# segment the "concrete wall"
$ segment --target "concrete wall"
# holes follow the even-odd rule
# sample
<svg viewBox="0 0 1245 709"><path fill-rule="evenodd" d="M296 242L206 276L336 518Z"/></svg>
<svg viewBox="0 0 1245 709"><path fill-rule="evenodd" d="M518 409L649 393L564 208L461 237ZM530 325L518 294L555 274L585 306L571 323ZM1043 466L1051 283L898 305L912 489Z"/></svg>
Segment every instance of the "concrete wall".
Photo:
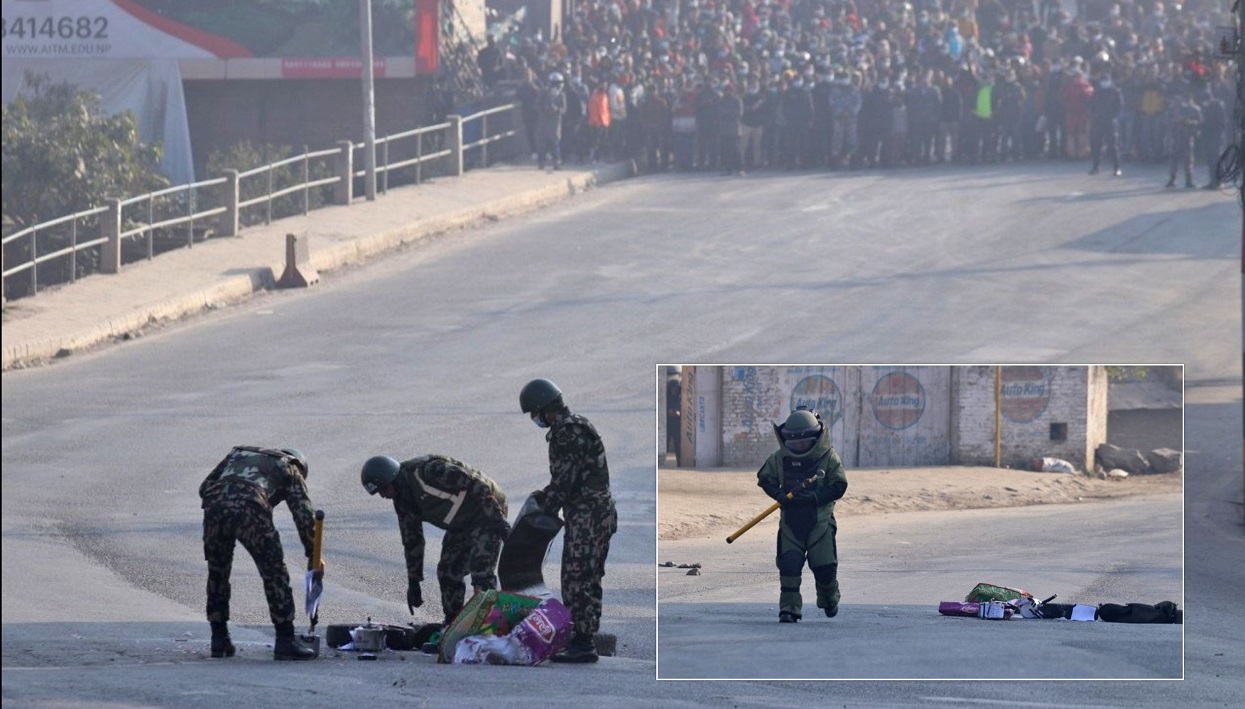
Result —
<svg viewBox="0 0 1245 709"><path fill-rule="evenodd" d="M1108 417L1107 442L1125 448L1137 449L1143 452L1164 447L1183 451L1183 411L1170 409L1153 410L1138 409L1111 412Z"/></svg>
<svg viewBox="0 0 1245 709"><path fill-rule="evenodd" d="M655 384L657 391L657 404L655 414L657 421L656 453L657 467L664 465L666 456L670 451L668 450L666 412L667 407L666 390L666 366L657 366L655 374Z"/></svg>
<svg viewBox="0 0 1245 709"><path fill-rule="evenodd" d="M995 367L859 367L684 366L683 455L680 465L687 467L749 467L760 464L778 445L772 426L783 421L796 406L805 405L819 412L831 433L831 440L847 466L874 467L960 464L993 465L995 457ZM1035 457L1059 457L1083 468L1096 446L1107 439L1107 379L1103 367L1002 367L1002 464L1025 467ZM1052 440L1052 434L1063 435L1066 440Z"/></svg>

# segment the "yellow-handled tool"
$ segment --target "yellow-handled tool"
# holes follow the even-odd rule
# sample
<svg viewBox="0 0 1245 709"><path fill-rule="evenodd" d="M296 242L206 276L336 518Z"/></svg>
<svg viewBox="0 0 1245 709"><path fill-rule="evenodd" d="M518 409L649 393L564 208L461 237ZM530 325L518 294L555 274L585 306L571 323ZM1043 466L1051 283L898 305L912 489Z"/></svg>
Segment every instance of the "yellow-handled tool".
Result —
<svg viewBox="0 0 1245 709"><path fill-rule="evenodd" d="M777 501L764 511L746 524L733 534L727 537L726 541L729 544L782 506L782 501ZM806 487L811 484L823 475L824 471L819 470L818 473L804 481L798 486L786 494L785 499L789 500L793 499L796 493L801 491Z"/></svg>

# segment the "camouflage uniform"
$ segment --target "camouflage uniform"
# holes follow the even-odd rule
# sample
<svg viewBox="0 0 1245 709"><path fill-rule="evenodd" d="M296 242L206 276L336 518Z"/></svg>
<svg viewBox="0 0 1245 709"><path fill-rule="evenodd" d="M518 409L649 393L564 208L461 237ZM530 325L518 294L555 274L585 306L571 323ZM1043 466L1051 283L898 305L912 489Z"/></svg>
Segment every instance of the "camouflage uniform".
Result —
<svg viewBox="0 0 1245 709"><path fill-rule="evenodd" d="M279 534L274 525L272 510L284 500L291 512L307 557L312 553L314 518L304 479L282 451L238 445L223 459L202 483L199 490L204 512L203 532L204 554L208 564L207 603L206 609L209 622L228 622L231 589L229 580L236 541L253 557L262 579L272 621L275 626L292 624L295 616L295 606Z"/></svg>
<svg viewBox="0 0 1245 709"><path fill-rule="evenodd" d="M395 482L394 506L404 547L408 577L415 583L422 581L425 543L422 524L426 522L445 531L437 572L445 620L448 624L463 608L466 590L463 578L470 574L473 587L481 590L498 588L496 569L502 541L509 534L508 513L505 495L498 485L479 471L455 459L438 455L426 455L403 462Z"/></svg>
<svg viewBox="0 0 1245 709"><path fill-rule="evenodd" d="M544 509L553 514L564 509L565 529L561 571L562 601L571 611L576 636L592 638L598 630L602 608L602 580L612 535L617 531L617 514L609 487L609 476L605 450L599 434L586 418L565 411L551 426L545 437L549 445L551 481L540 493L539 498Z"/></svg>
<svg viewBox="0 0 1245 709"><path fill-rule="evenodd" d="M758 472L758 485L773 498L799 489L806 479L817 476L816 480L805 487L816 495L816 505L807 507L783 506L778 533L776 563L780 573L780 610L801 617L802 601L800 593L801 573L806 561L815 578L817 606L824 609L837 607L840 597L837 570L836 523L833 513L835 501L843 496L847 487L846 475L839 456L829 442L829 428L825 428L811 451L795 456L780 442L780 448L769 457Z"/></svg>

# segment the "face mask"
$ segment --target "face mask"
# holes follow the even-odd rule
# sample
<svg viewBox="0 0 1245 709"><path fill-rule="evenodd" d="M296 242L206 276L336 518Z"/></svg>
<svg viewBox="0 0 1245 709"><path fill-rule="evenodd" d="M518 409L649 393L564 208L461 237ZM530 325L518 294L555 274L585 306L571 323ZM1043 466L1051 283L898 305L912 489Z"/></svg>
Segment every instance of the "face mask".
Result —
<svg viewBox="0 0 1245 709"><path fill-rule="evenodd" d="M531 418L534 424L539 428L545 429L549 427L549 424L541 414L537 413L532 413Z"/></svg>

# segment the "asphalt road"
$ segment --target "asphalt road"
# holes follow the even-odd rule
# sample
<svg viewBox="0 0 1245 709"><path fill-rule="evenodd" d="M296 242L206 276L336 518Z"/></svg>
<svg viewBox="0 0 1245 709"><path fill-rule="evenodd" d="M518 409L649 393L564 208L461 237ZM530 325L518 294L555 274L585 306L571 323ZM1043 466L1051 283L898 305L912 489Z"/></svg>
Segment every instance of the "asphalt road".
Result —
<svg viewBox="0 0 1245 709"><path fill-rule="evenodd" d="M107 350L3 376L3 698L6 706L217 707L225 695L276 706L340 706L360 701L438 706L633 706L637 700L668 706L794 706L829 700L847 706L1235 707L1245 666L1240 655L1241 532L1239 210L1229 195L1163 190L1161 170L1131 169L1125 179L1087 178L1082 166L1062 164L841 175L799 174L728 179L667 176L610 186L538 215L446 237L365 268L331 275L309 292L282 292ZM661 362L888 362L1182 362L1188 364L1186 678L1183 682L915 683L687 683L654 681L654 365ZM517 408L518 388L532 376L551 376L565 389L570 405L593 419L605 438L623 523L610 557L604 630L618 633L621 655L590 668L415 668L421 657L364 664L342 660L293 666L266 660L268 632L257 575L240 559L235 572L234 616L244 653L232 663L207 660L197 483L233 443L258 442L299 446L310 456L312 498L329 512L324 622L403 621L401 552L392 509L361 491L356 471L372 454L448 453L482 468L518 499L544 479L544 441ZM293 525L277 515L287 540Z"/></svg>
<svg viewBox="0 0 1245 709"><path fill-rule="evenodd" d="M838 616L828 620L815 605L811 574L804 573L804 619L794 626L777 623L778 577L773 564L775 524L753 529L728 547L721 537L659 542L659 559L703 564L699 577L674 567L658 570L659 678L761 679L766 678L866 679L889 678L958 679L1180 678L1183 674L1182 627L1027 620L993 621L939 616L938 601L960 601L977 582L1002 583L1029 591L1040 600L1058 593L1058 602L1086 604L1173 601L1183 606L1182 496L1164 496L1099 503L841 517L837 538L843 595Z"/></svg>

